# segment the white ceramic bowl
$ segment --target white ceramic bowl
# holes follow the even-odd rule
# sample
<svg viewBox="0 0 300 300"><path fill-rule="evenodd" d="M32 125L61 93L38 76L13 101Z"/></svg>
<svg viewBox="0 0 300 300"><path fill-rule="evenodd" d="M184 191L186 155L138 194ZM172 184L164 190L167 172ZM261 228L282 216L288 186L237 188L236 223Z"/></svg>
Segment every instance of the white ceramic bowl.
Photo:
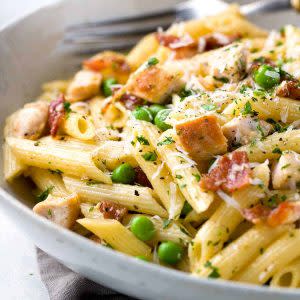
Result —
<svg viewBox="0 0 300 300"><path fill-rule="evenodd" d="M300 299L300 290L271 289L267 287L260 287L217 280L199 279L183 273L140 261L104 247L98 246L92 242L79 236L35 215L31 211L32 203L25 183L21 182L13 189L2 180L0 194L0 207L33 241L37 246L56 258L75 271L94 281L105 285L121 292L144 299L194 299L227 300L240 299L247 300L252 299L265 300ZM5 117L20 107L39 93L40 84L50 79L66 77L78 67L78 57L70 56L56 48L67 24L85 21L95 18L109 18L138 12L144 9L159 9L153 5L154 1L124 0L120 1L116 0L68 0L43 8L4 28L0 33L0 112L1 124L4 124ZM170 5L174 0L160 2L159 10L164 6Z"/></svg>

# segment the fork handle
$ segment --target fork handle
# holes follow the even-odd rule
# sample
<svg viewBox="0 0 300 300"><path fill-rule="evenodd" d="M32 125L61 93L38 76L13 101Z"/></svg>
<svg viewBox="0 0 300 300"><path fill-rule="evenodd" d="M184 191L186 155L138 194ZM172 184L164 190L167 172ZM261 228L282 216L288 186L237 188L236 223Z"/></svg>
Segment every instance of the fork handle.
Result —
<svg viewBox="0 0 300 300"><path fill-rule="evenodd" d="M248 4L242 5L240 8L242 13L246 15L251 15L256 13L260 13L273 12L291 8L291 4L290 0L259 0L261 1L256 1Z"/></svg>

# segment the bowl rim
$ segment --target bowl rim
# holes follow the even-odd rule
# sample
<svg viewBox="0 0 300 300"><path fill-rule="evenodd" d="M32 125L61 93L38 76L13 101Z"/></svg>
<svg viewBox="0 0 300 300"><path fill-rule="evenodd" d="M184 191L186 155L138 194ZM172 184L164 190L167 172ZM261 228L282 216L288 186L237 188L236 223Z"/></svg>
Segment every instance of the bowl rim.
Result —
<svg viewBox="0 0 300 300"><path fill-rule="evenodd" d="M139 272L147 272L151 275L159 272L165 278L172 277L183 285L186 283L190 283L197 286L207 286L213 288L217 288L220 290L229 289L233 292L251 293L252 295L263 296L261 295L288 296L300 296L300 288L280 288L250 284L221 279L217 280L213 279L197 277L185 272L168 268L152 263L145 262L112 249L102 246L100 247L93 242L87 239L44 218L33 213L33 211L3 188L0 186L0 196L5 206L15 209L21 215L23 214L34 222L34 226L40 226L45 228L55 234L59 237L70 241L75 245L82 248L86 248L91 251L105 256L109 259L113 259L120 264L128 264L134 269ZM69 3L73 0L54 0L54 2L45 4L7 22L0 27L0 34L5 31L10 29L29 18L33 17L34 15L46 10L61 6L68 1Z"/></svg>

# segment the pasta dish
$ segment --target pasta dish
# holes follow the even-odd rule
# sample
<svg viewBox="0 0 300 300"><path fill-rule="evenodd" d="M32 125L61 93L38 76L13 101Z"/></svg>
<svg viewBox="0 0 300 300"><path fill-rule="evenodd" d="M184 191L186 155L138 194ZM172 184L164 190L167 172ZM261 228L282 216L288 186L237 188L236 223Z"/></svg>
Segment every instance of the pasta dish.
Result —
<svg viewBox="0 0 300 300"><path fill-rule="evenodd" d="M42 95L7 118L5 127L4 158L5 179L11 183L21 176L28 178L36 201L33 212L100 245L105 246L142 260L191 273L192 276L228 280L281 287L300 287L300 196L300 29L289 24L279 31L267 32L246 20L235 5L218 15L174 24L166 31L160 30L146 36L127 54L105 51L83 61L81 69L72 78L44 83Z"/></svg>

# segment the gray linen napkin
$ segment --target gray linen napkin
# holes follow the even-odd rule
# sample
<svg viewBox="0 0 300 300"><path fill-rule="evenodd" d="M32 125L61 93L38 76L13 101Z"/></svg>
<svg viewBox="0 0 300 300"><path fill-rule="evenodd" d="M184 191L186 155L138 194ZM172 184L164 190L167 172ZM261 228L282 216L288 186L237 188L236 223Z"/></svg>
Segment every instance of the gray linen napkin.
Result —
<svg viewBox="0 0 300 300"><path fill-rule="evenodd" d="M48 291L50 300L85 300L83 299L94 300L104 299L111 300L134 300L134 299L118 293L91 281L72 271L38 248L37 249L37 259L42 280Z"/></svg>

